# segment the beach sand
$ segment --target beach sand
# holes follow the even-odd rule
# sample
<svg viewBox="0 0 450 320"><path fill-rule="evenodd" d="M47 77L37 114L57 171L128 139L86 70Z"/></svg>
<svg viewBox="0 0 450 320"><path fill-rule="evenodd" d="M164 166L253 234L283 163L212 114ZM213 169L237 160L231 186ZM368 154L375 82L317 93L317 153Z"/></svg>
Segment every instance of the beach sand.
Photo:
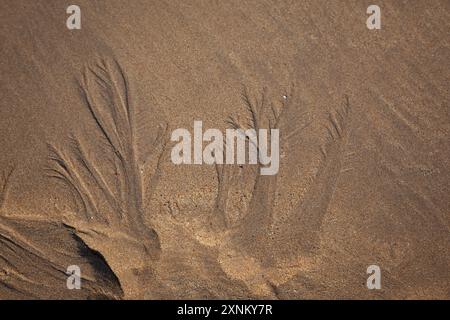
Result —
<svg viewBox="0 0 450 320"><path fill-rule="evenodd" d="M66 26L68 1L37 1L15 0L0 3L1 28L0 105L0 299L238 299L450 299L450 88L450 2L445 0L421 1L377 1L382 13L382 30L369 30L366 25L368 1L290 1L286 0L216 1L76 1L81 10L81 30L69 30ZM280 129L280 168L277 175L262 176L255 165L174 165L171 160L171 132L177 128L192 128L194 121L203 121L203 127L224 130L234 123L246 128L254 126L254 118L260 127ZM81 290L68 290L66 268L75 265L81 269ZM366 284L370 264L381 268L381 290L368 290Z"/></svg>

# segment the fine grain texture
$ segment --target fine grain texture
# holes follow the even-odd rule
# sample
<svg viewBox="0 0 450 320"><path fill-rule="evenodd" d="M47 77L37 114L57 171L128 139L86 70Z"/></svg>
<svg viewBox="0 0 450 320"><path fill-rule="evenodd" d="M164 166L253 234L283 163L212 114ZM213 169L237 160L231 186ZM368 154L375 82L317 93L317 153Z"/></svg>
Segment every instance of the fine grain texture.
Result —
<svg viewBox="0 0 450 320"><path fill-rule="evenodd" d="M68 1L36 1L18 0L0 2L0 234L0 299L440 299L450 299L450 38L450 2L446 0L417 1L377 0L382 12L382 30L369 30L366 25L368 1L283 0L172 1L76 1L82 12L82 29L69 31L66 26ZM203 121L203 128L247 130L279 129L280 166L277 175L261 175L262 164L227 164L175 165L171 159L171 133L179 127L192 131L194 121ZM369 265L381 267L382 289L369 291L366 285ZM81 290L67 289L67 267L76 265L81 269Z"/></svg>

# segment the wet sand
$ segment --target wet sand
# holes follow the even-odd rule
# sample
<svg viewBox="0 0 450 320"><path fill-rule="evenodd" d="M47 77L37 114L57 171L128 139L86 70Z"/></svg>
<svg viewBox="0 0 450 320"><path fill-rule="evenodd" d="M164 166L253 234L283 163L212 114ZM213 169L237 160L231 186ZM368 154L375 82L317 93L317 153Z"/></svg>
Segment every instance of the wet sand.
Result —
<svg viewBox="0 0 450 320"><path fill-rule="evenodd" d="M208 299L219 298L326 299L450 299L450 154L449 57L450 3L446 1L377 1L382 11L382 30L366 29L367 9L371 1L131 1L80 1L82 30L66 29L68 1L19 1L1 3L0 208L0 298L5 299ZM247 128L255 126L255 118L260 127L280 129L280 170L275 176L261 176L255 165L174 165L171 160L170 133L177 128L191 128L195 120L202 120L204 127L224 130L234 124ZM367 266L375 264L381 268L382 290L367 290ZM80 266L82 281L81 290L68 290L66 270L70 265Z"/></svg>

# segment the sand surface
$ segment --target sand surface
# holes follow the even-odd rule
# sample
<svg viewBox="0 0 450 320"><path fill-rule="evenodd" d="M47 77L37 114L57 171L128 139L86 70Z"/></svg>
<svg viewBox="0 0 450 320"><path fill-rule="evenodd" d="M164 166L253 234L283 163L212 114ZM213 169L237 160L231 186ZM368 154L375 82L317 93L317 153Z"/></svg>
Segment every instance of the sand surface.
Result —
<svg viewBox="0 0 450 320"><path fill-rule="evenodd" d="M450 1L376 1L382 10L382 30L371 31L366 28L366 8L375 1L290 1L286 0L218 1L98 1L76 0L82 11L82 30L66 29L68 1L0 1L0 299L54 298L59 299L191 299L210 298L329 299L450 299ZM236 122L245 127L254 115L262 128L275 123L281 132L280 169L276 176L260 176L256 166L173 165L170 156L170 133L177 128L192 128L194 120L202 120L205 127L224 130ZM368 290L366 268L374 263L382 269L382 290ZM81 267L82 289L68 291L66 270L71 264Z"/></svg>

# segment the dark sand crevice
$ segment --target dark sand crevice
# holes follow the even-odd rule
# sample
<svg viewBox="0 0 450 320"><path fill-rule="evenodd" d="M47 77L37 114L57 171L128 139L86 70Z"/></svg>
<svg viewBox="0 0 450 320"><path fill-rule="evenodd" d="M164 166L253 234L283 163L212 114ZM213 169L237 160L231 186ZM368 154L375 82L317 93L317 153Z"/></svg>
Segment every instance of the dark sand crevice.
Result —
<svg viewBox="0 0 450 320"><path fill-rule="evenodd" d="M101 256L97 255L80 241L69 228L58 222L51 222L29 218L24 219L16 218L6 218L2 217L0 221L0 250L2 277L2 283L10 289L2 292L2 298L39 299L56 299L62 296L72 299L85 299L96 298L119 299L123 294L119 282L112 271ZM81 276L82 290L67 290L66 281L68 277L66 271L69 265L78 265L81 270Z"/></svg>

